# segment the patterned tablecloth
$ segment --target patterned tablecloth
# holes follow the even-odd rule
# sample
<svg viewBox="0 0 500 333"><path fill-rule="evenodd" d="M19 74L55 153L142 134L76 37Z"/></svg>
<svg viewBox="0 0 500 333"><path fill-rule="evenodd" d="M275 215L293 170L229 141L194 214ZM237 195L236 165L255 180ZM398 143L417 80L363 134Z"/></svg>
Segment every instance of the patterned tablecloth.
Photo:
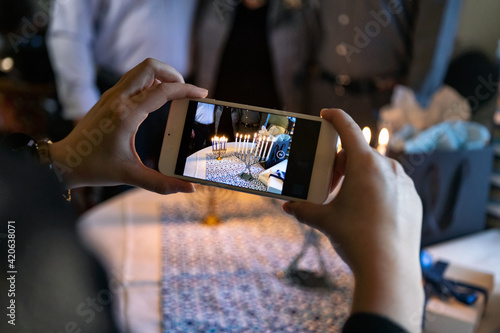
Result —
<svg viewBox="0 0 500 333"><path fill-rule="evenodd" d="M172 202L165 202L161 208L162 236L162 291L161 302L164 332L339 332L347 317L350 305L353 282L350 271L330 246L326 237L320 236L321 252L325 260L329 275L335 286L334 290L318 289L307 289L290 284L276 276L278 271L284 270L301 250L304 239L303 227L281 211L281 201L230 191L203 187L197 193ZM215 195L217 216L224 222L217 226L208 226L201 223L206 215L208 196ZM301 262L301 268L319 271L319 260L311 247Z"/></svg>
<svg viewBox="0 0 500 333"><path fill-rule="evenodd" d="M206 178L208 180L230 185L243 187L263 191L267 191L267 187L257 179L259 174L264 170L260 164L256 163L250 167L250 171L254 179L250 180L244 180L239 176L241 173L246 171L246 164L235 156L233 151L228 152L221 160L217 160L215 155L209 152L206 156L207 163Z"/></svg>

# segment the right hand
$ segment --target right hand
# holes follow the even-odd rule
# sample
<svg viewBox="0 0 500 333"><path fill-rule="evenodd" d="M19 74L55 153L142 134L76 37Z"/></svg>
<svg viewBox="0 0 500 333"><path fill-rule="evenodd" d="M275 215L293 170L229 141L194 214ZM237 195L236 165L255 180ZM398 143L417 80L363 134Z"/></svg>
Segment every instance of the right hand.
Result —
<svg viewBox="0 0 500 333"><path fill-rule="evenodd" d="M320 229L331 239L332 244L352 270L356 281L353 312L374 312L388 317L398 322L411 331L419 331L423 303L419 257L422 214L422 205L413 183L399 163L381 155L367 144L358 125L344 112L338 109L322 110L322 117L333 124L340 136L344 150L339 153L335 162L334 185L338 183L340 178L345 177L338 194L329 204L319 205L303 202L286 202L283 208L286 212L296 217L299 221Z"/></svg>

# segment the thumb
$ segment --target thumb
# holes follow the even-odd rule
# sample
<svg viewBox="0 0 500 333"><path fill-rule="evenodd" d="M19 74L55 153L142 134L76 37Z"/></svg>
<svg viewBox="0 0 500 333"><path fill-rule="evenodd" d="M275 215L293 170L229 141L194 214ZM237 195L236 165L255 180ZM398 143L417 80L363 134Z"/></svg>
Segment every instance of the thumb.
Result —
<svg viewBox="0 0 500 333"><path fill-rule="evenodd" d="M167 194L181 192L189 193L194 192L194 188L191 183L178 179L164 175L159 172L149 168L143 165L139 165L136 169L132 170L129 174L130 175L126 182L131 185L137 186L156 193L163 194Z"/></svg>

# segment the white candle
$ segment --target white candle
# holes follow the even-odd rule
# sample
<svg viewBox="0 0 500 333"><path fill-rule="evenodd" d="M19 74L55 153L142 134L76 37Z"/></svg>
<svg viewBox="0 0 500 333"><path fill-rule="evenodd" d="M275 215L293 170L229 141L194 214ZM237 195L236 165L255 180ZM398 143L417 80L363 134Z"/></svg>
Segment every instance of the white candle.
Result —
<svg viewBox="0 0 500 333"><path fill-rule="evenodd" d="M256 155L257 156L258 156L260 147L262 142L262 138L260 136L258 142L255 153Z"/></svg>
<svg viewBox="0 0 500 333"><path fill-rule="evenodd" d="M385 156L387 151L387 147L389 140L389 133L387 129L385 128L383 128L380 132L378 141L379 145L378 144L377 150L379 153Z"/></svg>
<svg viewBox="0 0 500 333"><path fill-rule="evenodd" d="M262 153L261 158L262 159L264 159L264 156L266 156L267 149L269 145L270 138L268 136Z"/></svg>
<svg viewBox="0 0 500 333"><path fill-rule="evenodd" d="M236 137L236 139L235 150L237 154L239 151L239 142L238 138L239 134L237 132Z"/></svg>
<svg viewBox="0 0 500 333"><path fill-rule="evenodd" d="M244 153L247 154L248 152L248 146L250 135L245 135L245 149Z"/></svg>
<svg viewBox="0 0 500 333"><path fill-rule="evenodd" d="M271 152L274 144L276 140L276 138L273 138L271 142L271 143L268 153L266 157L266 162L269 159L270 155Z"/></svg>
<svg viewBox="0 0 500 333"><path fill-rule="evenodd" d="M212 138L212 150L214 150L214 138Z"/></svg>

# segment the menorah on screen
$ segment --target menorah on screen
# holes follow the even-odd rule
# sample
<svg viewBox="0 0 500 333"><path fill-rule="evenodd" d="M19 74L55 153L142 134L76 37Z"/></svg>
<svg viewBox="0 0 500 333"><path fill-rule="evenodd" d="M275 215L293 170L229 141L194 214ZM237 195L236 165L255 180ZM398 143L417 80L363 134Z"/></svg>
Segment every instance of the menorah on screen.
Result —
<svg viewBox="0 0 500 333"><path fill-rule="evenodd" d="M265 137L257 137L257 132L253 136L253 141L250 143L251 135L247 134L248 135L238 134L236 135L235 150L235 156L243 162L246 168L240 175L241 178L245 180L250 180L254 179L251 173L251 166L260 162L268 161L273 145L276 140L275 138Z"/></svg>

